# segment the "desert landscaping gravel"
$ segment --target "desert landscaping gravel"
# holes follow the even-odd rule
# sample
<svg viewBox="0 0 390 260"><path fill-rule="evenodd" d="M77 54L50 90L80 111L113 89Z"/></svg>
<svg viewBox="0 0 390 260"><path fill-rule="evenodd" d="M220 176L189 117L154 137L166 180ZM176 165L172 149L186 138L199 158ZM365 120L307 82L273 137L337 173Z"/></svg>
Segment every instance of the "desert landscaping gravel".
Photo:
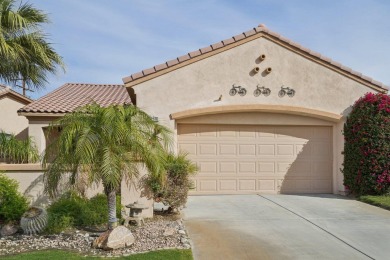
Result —
<svg viewBox="0 0 390 260"><path fill-rule="evenodd" d="M19 253L23 252L50 249L62 249L77 252L83 255L108 256L124 256L137 253L169 248L184 249L190 249L190 244L182 220L157 215L152 219L146 220L144 225L140 227L132 226L130 228L135 238L135 243L129 247L117 250L107 251L91 248L91 243L100 233L87 232L82 230L76 230L72 232L57 234L59 235L34 235L30 236L18 234L0 238L0 257L6 255Z"/></svg>

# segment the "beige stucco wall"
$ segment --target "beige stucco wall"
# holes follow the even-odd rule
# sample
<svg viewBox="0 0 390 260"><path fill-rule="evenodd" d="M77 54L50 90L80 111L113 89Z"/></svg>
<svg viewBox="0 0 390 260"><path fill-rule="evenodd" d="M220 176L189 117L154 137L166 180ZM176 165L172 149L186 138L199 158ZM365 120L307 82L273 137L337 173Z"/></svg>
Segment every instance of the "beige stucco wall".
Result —
<svg viewBox="0 0 390 260"><path fill-rule="evenodd" d="M293 106L309 108L345 116L348 114L349 108L356 100L367 92L376 92L366 86L320 64L310 60L265 38L259 38L252 41L221 53L199 61L179 69L142 83L133 87L137 98L137 105L153 116L158 117L160 122L168 126L175 132L177 121L170 119L170 114L191 109L218 106L257 104ZM334 157L334 193L341 193L344 189L342 182L343 176L339 169L342 168L342 161L343 139L341 131L343 126L343 122L332 123L334 139L333 151ZM272 117L272 122L276 124L291 124L294 118L287 119L282 115L272 114L274 115L261 115L267 121ZM230 96L229 91L233 84L240 85L248 90L246 96ZM254 97L253 92L258 84L271 89L271 94L267 97L262 96ZM247 116L233 119L229 122L246 124L250 123L261 124L265 121L258 119L254 120ZM282 98L277 95L282 85L293 88L296 92L295 96L291 98L286 95ZM214 123L221 119L221 115L211 116L207 120ZM266 54L266 59L260 62L257 58L262 54ZM254 74L252 70L256 66L260 68L260 73ZM270 74L262 73L268 67L273 68ZM322 125L323 121L311 122L315 125ZM296 125L303 124L298 119ZM221 95L221 100L217 101ZM187 119L188 123L192 119Z"/></svg>
<svg viewBox="0 0 390 260"><path fill-rule="evenodd" d="M27 129L28 125L28 120L23 116L18 116L17 111L19 109L26 105L6 96L0 98L0 129L10 134L15 134L18 138L25 139L28 135Z"/></svg>
<svg viewBox="0 0 390 260"><path fill-rule="evenodd" d="M38 206L47 206L51 201L48 195L44 191L43 171L39 164L27 164L23 165L7 164L0 164L0 171L4 171L7 176L15 180L19 183L19 190L23 195L27 197L31 205ZM132 184L128 185L125 181L122 181L121 190L122 188L121 201L121 205L127 205L136 201L145 205L149 208L143 212L144 217L153 217L153 200L151 199L143 188L138 186L136 181ZM86 190L86 195L89 199L99 193L103 193L104 191L103 186L94 184ZM140 177L147 173L141 168L140 173ZM125 208L127 213L129 213L129 209Z"/></svg>

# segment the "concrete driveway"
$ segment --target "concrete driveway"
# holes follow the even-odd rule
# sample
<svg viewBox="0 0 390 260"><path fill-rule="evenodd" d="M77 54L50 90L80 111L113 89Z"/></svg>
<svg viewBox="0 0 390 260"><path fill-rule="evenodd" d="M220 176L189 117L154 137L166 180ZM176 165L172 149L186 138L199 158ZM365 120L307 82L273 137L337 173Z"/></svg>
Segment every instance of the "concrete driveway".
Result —
<svg viewBox="0 0 390 260"><path fill-rule="evenodd" d="M222 195L218 196L191 196L183 213L185 222L193 247L194 259L390 259L390 212L379 208L340 196L332 195Z"/></svg>

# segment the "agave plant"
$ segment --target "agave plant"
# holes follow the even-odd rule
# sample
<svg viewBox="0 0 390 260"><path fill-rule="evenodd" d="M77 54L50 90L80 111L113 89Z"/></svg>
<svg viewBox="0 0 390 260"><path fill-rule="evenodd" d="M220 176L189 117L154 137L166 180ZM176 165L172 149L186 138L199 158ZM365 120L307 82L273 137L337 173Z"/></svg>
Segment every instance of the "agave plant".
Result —
<svg viewBox="0 0 390 260"><path fill-rule="evenodd" d="M29 163L34 163L38 162L40 158L38 151L34 142L30 137L24 140L20 140L16 138L14 134L8 134L4 132L0 132L0 160L10 163L18 164Z"/></svg>

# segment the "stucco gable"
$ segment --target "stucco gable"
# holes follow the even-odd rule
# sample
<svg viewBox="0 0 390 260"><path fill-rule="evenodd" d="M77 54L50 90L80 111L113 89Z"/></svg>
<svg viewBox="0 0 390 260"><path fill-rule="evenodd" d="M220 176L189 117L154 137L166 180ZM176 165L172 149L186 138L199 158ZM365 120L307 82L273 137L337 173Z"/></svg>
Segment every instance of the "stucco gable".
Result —
<svg viewBox="0 0 390 260"><path fill-rule="evenodd" d="M26 105L32 102L33 102L33 100L18 93L10 88L10 87L3 85L0 84L0 99L6 98L6 97L11 99L24 105Z"/></svg>
<svg viewBox="0 0 390 260"><path fill-rule="evenodd" d="M177 58L133 74L122 79L126 87L131 87L181 68L191 64L210 57L260 38L264 38L310 60L315 62L349 78L350 78L368 87L380 92L387 93L388 90L386 86L380 82L376 81L371 78L349 68L331 59L298 44L268 29L263 25L259 25L258 27L233 37L189 53L181 56Z"/></svg>

